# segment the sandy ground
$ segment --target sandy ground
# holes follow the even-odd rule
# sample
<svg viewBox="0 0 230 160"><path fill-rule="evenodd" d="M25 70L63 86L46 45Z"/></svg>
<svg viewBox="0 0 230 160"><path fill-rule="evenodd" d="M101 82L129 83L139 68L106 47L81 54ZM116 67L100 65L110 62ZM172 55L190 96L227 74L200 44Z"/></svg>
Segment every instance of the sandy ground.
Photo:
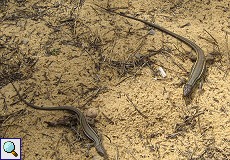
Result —
<svg viewBox="0 0 230 160"><path fill-rule="evenodd" d="M88 151L90 156L86 157L88 140L81 131L80 127L78 132L63 126L49 127L46 122L53 122L70 114L63 111L41 111L35 110L18 101L16 94L10 82L14 82L27 99L38 105L56 106L61 105L71 105L79 108L87 117L95 119L94 127L102 137L104 146L110 159L131 160L150 160L160 159L164 160L193 159L221 160L230 159L230 100L229 71L230 65L229 48L230 26L230 2L226 0L206 0L184 1L174 0L118 1L114 2L86 0L82 8L78 9L78 1L34 1L14 0L16 1L0 0L0 56L1 78L0 82L1 126L0 137L21 137L23 144L23 160L66 159L104 159L97 154L94 146ZM188 101L183 98L181 81L188 76L193 63L189 55L194 54L190 48L177 40L167 35L133 20L118 16L109 14L98 8L94 4L115 9L156 23L193 41L202 48L207 56L211 56L212 60L208 64L202 91L196 88L192 96ZM147 55L160 49L156 54L142 61L138 61L141 55ZM161 65L167 74L166 78L160 77L158 69Z"/></svg>

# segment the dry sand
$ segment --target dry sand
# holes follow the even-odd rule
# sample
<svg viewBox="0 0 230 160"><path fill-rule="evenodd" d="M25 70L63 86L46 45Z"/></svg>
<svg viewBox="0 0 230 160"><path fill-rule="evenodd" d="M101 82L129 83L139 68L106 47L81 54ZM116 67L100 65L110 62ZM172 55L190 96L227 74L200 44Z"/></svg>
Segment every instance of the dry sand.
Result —
<svg viewBox="0 0 230 160"><path fill-rule="evenodd" d="M1 137L21 137L23 144L23 160L54 159L68 160L83 159L104 159L97 154L93 146L89 151L89 157L86 157L87 148L86 144L90 142L81 132L83 138L79 139L79 135L68 127L48 127L47 122L52 122L69 114L63 111L41 111L35 110L18 101L15 91L9 82L12 81L29 100L33 99L35 104L52 106L65 105L75 106L82 110L88 117L95 118L95 128L103 137L103 144L107 151L109 159L132 160L150 160L160 159L165 160L192 159L219 160L230 159L230 93L229 76L230 60L229 54L230 22L230 0L209 0L183 1L177 0L115 1L98 1L86 0L82 8L78 8L78 1L33 1L18 0L12 1L0 0L0 51L1 59L0 63L1 71L0 89L1 119ZM182 96L182 79L187 78L193 63L188 56L194 52L187 46L175 39L143 24L117 15L111 15L99 9L94 4L115 9L156 23L193 41L203 49L206 55L212 55L212 61L208 64L202 91L196 88L190 100L186 101ZM160 49L164 50L142 61L134 62L141 55L148 55L151 51ZM158 72L158 66L163 67L168 77L162 78Z"/></svg>

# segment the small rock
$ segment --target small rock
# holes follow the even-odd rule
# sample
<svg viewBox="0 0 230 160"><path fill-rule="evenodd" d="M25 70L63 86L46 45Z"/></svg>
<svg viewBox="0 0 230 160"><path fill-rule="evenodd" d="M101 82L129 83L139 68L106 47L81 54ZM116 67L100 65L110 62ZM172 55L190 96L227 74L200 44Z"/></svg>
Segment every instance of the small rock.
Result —
<svg viewBox="0 0 230 160"><path fill-rule="evenodd" d="M27 43L28 45L29 40L25 38L23 39L22 40L22 44L26 45Z"/></svg>
<svg viewBox="0 0 230 160"><path fill-rule="evenodd" d="M89 109L85 111L85 115L88 117L92 118L96 118L98 114L98 110L95 108L89 108Z"/></svg>
<svg viewBox="0 0 230 160"><path fill-rule="evenodd" d="M149 32L150 35L155 35L155 33L154 29L151 29Z"/></svg>

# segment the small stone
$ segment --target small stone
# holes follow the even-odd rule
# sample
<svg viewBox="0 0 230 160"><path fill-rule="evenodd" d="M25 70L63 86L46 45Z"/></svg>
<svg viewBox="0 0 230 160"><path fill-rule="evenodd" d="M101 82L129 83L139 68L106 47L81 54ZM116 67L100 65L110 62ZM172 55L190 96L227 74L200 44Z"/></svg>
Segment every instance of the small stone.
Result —
<svg viewBox="0 0 230 160"><path fill-rule="evenodd" d="M150 35L155 35L155 33L154 29L151 29L149 32Z"/></svg>
<svg viewBox="0 0 230 160"><path fill-rule="evenodd" d="M85 111L85 115L88 117L92 118L96 118L98 114L98 110L95 108L89 108L89 109Z"/></svg>
<svg viewBox="0 0 230 160"><path fill-rule="evenodd" d="M25 38L23 39L22 40L22 44L26 45L27 43L28 45L29 40Z"/></svg>

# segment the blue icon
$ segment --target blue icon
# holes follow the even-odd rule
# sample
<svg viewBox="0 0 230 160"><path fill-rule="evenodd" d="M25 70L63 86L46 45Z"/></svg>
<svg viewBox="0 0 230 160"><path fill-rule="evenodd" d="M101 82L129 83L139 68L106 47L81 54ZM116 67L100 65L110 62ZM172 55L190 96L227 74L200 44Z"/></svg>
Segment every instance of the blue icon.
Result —
<svg viewBox="0 0 230 160"><path fill-rule="evenodd" d="M15 150L15 146L13 142L9 141L8 141L4 143L3 148L5 152L13 154L16 158L18 155Z"/></svg>
<svg viewBox="0 0 230 160"><path fill-rule="evenodd" d="M22 139L20 138L0 138L0 160L22 160Z"/></svg>

